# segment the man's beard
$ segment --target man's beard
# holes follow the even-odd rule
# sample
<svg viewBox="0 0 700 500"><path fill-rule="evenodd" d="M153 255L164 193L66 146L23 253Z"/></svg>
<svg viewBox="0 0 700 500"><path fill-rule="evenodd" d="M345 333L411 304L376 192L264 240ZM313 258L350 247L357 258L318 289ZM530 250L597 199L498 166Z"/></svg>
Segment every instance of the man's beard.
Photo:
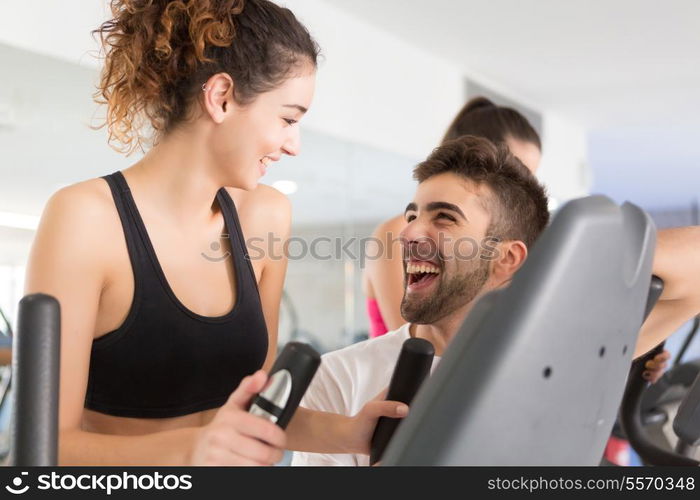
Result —
<svg viewBox="0 0 700 500"><path fill-rule="evenodd" d="M427 297L421 297L417 296L409 298L405 290L401 306L401 313L404 319L411 323L418 324L432 324L445 317L469 303L478 295L489 276L489 260L478 259L478 263L475 268L469 269L466 273L457 275L445 280L439 275L440 282L435 293Z"/></svg>

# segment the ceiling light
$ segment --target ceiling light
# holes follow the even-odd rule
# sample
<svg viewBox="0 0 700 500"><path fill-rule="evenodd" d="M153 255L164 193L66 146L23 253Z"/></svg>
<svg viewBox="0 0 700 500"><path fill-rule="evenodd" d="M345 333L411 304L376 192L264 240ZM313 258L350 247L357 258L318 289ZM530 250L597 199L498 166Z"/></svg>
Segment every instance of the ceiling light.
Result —
<svg viewBox="0 0 700 500"><path fill-rule="evenodd" d="M273 183L272 186L273 187L283 193L283 194L290 195L296 192L298 188L298 186L296 182L288 180L280 180Z"/></svg>

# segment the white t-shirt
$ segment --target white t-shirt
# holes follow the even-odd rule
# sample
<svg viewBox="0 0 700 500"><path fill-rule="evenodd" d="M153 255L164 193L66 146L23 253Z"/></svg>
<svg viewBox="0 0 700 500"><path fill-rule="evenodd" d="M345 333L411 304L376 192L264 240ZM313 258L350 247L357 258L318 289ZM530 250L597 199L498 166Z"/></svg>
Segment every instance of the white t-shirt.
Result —
<svg viewBox="0 0 700 500"><path fill-rule="evenodd" d="M388 386L404 341L410 338L408 323L398 329L376 338L366 340L323 355L321 364L300 405L311 410L330 412L350 416L356 415L366 403L373 399ZM295 451L291 465L356 466L369 466L369 456L356 454L320 454ZM435 356L433 363L433 370L439 358Z"/></svg>

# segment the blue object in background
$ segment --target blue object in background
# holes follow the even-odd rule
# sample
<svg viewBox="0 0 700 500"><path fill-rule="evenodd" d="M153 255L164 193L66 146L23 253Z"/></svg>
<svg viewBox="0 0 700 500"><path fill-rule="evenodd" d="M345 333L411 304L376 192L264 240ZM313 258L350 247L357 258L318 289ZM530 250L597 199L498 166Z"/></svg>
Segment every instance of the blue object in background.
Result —
<svg viewBox="0 0 700 500"><path fill-rule="evenodd" d="M697 147L697 140L700 135L700 128L696 125L684 127L620 127L602 130L594 130L588 133L588 160L591 167L593 178L592 192L606 195L618 202L628 200L648 210L654 210L672 207L687 206L700 197L700 151Z"/></svg>

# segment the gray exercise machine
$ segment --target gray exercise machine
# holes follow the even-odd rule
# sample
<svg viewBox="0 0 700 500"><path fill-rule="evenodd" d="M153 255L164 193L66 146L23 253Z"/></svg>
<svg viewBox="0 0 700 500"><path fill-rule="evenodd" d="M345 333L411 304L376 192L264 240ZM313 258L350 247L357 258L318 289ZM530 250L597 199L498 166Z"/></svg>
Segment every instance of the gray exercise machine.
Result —
<svg viewBox="0 0 700 500"><path fill-rule="evenodd" d="M652 220L644 211L627 202L621 207L601 195L571 201L562 207L536 244L509 287L490 293L479 300L458 332L437 369L417 395L410 412L389 445L382 461L383 465L599 465L618 411L636 342L650 296L651 272L656 232Z"/></svg>

